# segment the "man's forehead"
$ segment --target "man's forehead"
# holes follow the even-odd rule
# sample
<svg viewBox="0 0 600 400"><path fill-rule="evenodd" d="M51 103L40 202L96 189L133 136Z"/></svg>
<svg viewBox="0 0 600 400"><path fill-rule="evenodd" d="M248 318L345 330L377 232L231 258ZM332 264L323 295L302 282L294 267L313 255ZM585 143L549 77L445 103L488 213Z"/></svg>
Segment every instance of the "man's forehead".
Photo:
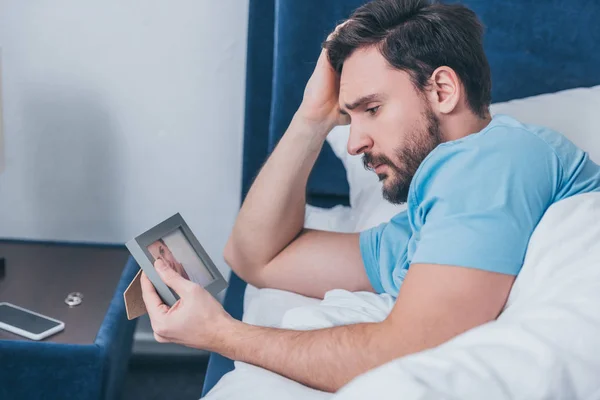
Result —
<svg viewBox="0 0 600 400"><path fill-rule="evenodd" d="M340 79L340 102L347 103L352 103L358 98L373 93L385 93L393 82L395 80L404 78L405 73L392 67L374 45L369 47L358 49L351 54L344 62Z"/></svg>
<svg viewBox="0 0 600 400"><path fill-rule="evenodd" d="M371 74L381 74L386 68L386 62L384 58L377 49L373 47L363 48L355 50L344 62L340 79L340 88L363 83L369 80Z"/></svg>

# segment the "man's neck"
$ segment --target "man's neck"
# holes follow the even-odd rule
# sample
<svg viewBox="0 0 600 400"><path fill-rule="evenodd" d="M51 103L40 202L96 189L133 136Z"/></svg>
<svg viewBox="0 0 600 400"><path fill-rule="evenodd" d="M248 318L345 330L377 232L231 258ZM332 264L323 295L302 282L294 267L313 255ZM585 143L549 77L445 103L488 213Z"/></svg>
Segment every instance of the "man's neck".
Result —
<svg viewBox="0 0 600 400"><path fill-rule="evenodd" d="M474 133L481 132L492 120L491 116L488 112L485 118L482 118L474 114L470 111L466 111L464 112L456 113L446 118L441 127L445 141L451 141L460 139Z"/></svg>

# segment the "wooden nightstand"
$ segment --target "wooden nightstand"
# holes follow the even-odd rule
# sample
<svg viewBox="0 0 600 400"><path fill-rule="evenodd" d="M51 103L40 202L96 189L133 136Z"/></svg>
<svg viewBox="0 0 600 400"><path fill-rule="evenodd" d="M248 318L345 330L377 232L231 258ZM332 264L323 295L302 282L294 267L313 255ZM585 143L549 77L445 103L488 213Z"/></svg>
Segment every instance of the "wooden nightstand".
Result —
<svg viewBox="0 0 600 400"><path fill-rule="evenodd" d="M92 344L104 318L129 254L125 248L51 243L35 243L11 241L0 241L0 253L5 260L4 277L0 279L0 300L14 304L65 322L65 330L44 340L46 341L73 344ZM80 292L84 295L82 305L70 307L63 301L70 292ZM30 340L6 331L0 329L0 339Z"/></svg>
<svg viewBox="0 0 600 400"><path fill-rule="evenodd" d="M123 247L116 247L70 244L66 243L40 243L9 241L0 241L0 253L6 261L4 278L0 282L0 300L18 305L63 321L65 325L64 331L41 341L34 341L0 330L0 363L2 370L0 377L0 399L42 398L47 399L85 399L108 400L120 397L131 351L136 321L127 321L122 294L140 268ZM69 307L64 300L71 291L83 293L83 303L74 307Z"/></svg>

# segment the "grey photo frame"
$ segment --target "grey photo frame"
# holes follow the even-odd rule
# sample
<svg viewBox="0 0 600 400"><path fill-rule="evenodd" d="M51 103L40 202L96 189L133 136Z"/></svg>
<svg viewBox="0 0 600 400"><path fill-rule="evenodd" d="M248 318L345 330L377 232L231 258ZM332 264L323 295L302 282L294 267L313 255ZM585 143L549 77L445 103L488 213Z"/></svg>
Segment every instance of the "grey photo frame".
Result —
<svg viewBox="0 0 600 400"><path fill-rule="evenodd" d="M181 215L177 213L164 221L126 243L126 247L155 287L157 292L165 304L173 306L180 297L161 280L153 265L153 258L147 248L151 244L158 240L175 231L180 229L210 274L214 277L213 281L203 288L216 297L218 293L227 287L227 282L215 265L189 227Z"/></svg>

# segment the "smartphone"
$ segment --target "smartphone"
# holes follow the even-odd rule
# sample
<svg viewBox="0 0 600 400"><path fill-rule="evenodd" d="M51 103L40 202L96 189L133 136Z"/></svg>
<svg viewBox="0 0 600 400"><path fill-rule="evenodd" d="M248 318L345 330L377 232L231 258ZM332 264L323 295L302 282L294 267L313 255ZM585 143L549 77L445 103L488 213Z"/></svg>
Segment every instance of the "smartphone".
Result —
<svg viewBox="0 0 600 400"><path fill-rule="evenodd" d="M41 340L49 336L64 330L64 323L60 321L9 303L3 302L0 305L0 328L21 336L34 340Z"/></svg>

